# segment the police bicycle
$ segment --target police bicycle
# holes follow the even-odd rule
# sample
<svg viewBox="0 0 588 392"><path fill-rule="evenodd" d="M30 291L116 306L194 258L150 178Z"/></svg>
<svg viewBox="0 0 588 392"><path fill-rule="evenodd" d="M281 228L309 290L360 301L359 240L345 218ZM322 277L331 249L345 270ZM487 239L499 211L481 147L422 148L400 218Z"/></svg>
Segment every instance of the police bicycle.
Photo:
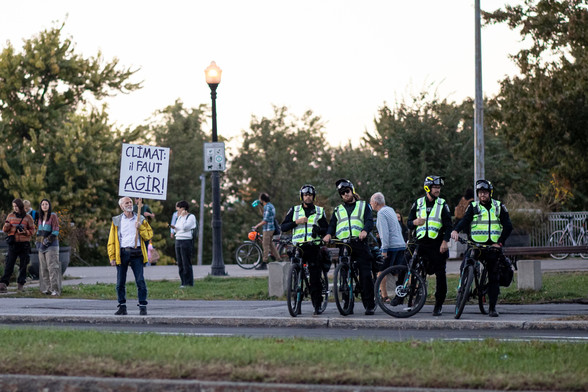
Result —
<svg viewBox="0 0 588 392"><path fill-rule="evenodd" d="M355 241L361 241L357 238L338 240L333 238L330 242L339 248L338 264L334 271L333 288L335 302L340 314L344 316L352 314L356 296L358 299L362 290L359 278L359 267L357 261L352 259L351 255L352 249L350 244Z"/></svg>
<svg viewBox="0 0 588 392"><path fill-rule="evenodd" d="M290 252L290 269L287 280L287 305L289 313L293 318L301 314L301 307L303 299L310 298L310 274L308 264L303 261L303 243L294 244ZM327 307L329 294L328 272L321 268L321 284L322 302L318 312L323 313ZM315 261L320 264L320 258Z"/></svg>
<svg viewBox="0 0 588 392"><path fill-rule="evenodd" d="M420 311L424 305L427 297L427 274L425 262L419 254L419 244L409 244L409 251L413 249L411 257L407 265L399 265L391 266L380 273L374 286L375 299L378 306L386 313L394 317L401 318L411 317Z"/></svg>
<svg viewBox="0 0 588 392"><path fill-rule="evenodd" d="M464 257L464 264L461 272L457 290L455 313L454 317L458 320L461 316L464 309L470 298L476 298L478 303L479 309L482 314L488 314L489 308L488 296L489 290L488 274L487 265L485 260L479 260L479 250L484 249L493 252L500 252L499 263L505 263L510 269L510 260L506 258L502 255L502 249L494 246L481 244L459 238L458 241L464 244L468 244L468 248ZM513 267L516 269L516 260ZM500 264L497 268L501 268Z"/></svg>

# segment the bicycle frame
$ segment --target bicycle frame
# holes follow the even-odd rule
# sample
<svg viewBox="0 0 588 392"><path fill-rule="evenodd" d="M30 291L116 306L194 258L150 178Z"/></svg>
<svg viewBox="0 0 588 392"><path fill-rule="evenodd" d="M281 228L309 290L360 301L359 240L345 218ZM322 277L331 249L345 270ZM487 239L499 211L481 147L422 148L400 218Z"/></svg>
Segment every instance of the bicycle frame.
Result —
<svg viewBox="0 0 588 392"><path fill-rule="evenodd" d="M361 287L358 274L359 273L356 261L351 259L351 248L350 243L355 239L346 239L344 240L332 240L331 243L335 244L339 249L338 265L335 270L334 277L334 283L335 301L340 314L345 316L353 313L353 310L355 297L358 297L361 292Z"/></svg>
<svg viewBox="0 0 588 392"><path fill-rule="evenodd" d="M295 244L293 249L290 253L290 272L288 276L287 301L288 309L291 316L295 317L301 313L301 304L304 299L310 297L310 272L308 264L303 261L303 253L302 244ZM321 281L322 286L323 299L319 315L326 309L328 301L328 278L327 273L323 270Z"/></svg>
<svg viewBox="0 0 588 392"><path fill-rule="evenodd" d="M576 226L573 224L574 220L574 216L562 216L569 221L568 222L563 230L557 230L551 233L549 240L549 246L576 246L588 244L588 235L585 226L588 219L584 219L581 226ZM555 253L551 253L552 258L559 259L564 259L570 254L566 253ZM579 254L584 260L588 258L588 253L581 253ZM577 233L577 237L574 239L574 233Z"/></svg>

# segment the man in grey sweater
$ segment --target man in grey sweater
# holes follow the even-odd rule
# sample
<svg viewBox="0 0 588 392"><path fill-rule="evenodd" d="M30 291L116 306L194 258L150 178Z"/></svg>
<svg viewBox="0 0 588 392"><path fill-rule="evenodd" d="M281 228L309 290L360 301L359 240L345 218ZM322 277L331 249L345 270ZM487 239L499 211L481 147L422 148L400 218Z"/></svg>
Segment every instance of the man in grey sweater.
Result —
<svg viewBox="0 0 588 392"><path fill-rule="evenodd" d="M370 203L373 210L377 212L377 217L376 226L381 242L381 251L384 258L384 262L380 268L378 275L387 268L394 265L406 265L404 256L406 245L402 234L402 230L394 209L386 205L384 196L380 191L371 196ZM386 284L383 280L380 290L381 294L384 298L388 297L386 290ZM400 298L395 297L393 306L399 305Z"/></svg>
<svg viewBox="0 0 588 392"><path fill-rule="evenodd" d="M384 196L380 191L371 196L370 203L372 209L377 212L377 217L376 226L381 242L381 251L385 261L382 270L393 265L404 264L404 252L406 248L406 244L403 237L401 228L394 209L386 205Z"/></svg>

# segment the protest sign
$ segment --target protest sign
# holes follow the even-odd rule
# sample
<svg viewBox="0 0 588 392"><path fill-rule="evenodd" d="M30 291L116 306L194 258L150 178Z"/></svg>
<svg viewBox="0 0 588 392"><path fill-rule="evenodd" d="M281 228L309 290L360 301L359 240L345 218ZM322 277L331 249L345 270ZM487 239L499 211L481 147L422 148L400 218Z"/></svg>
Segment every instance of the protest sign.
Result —
<svg viewBox="0 0 588 392"><path fill-rule="evenodd" d="M169 158L169 148L165 147L161 147L129 144L123 143L121 155L121 163L119 185L119 196L140 197L148 199L165 200L167 193Z"/></svg>

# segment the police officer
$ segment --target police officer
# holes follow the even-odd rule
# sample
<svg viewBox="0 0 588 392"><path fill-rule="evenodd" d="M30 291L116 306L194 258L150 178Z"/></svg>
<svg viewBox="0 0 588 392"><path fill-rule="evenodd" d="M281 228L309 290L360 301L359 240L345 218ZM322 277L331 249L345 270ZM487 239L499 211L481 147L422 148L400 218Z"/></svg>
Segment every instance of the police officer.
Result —
<svg viewBox="0 0 588 392"><path fill-rule="evenodd" d="M351 239L355 238L358 240L350 242L352 258L358 263L360 283L362 287L361 295L366 315L373 315L375 310L374 289L374 284L372 274L372 259L367 242L367 237L373 228L373 221L371 209L368 203L361 201L355 191L353 184L349 180L341 179L336 182L336 188L344 203L336 207L332 215L326 235L322 240L328 243L333 236L339 239Z"/></svg>
<svg viewBox="0 0 588 392"><path fill-rule="evenodd" d="M281 226L283 232L292 230L292 244L299 245L302 249L302 261L308 265L310 276L310 292L313 305L315 310L314 315L321 314L322 296L322 290L321 279L323 264L320 255L320 238L327 233L328 224L323 207L315 206L314 202L316 195L316 191L314 186L310 184L304 184L299 191L301 204L290 208Z"/></svg>
<svg viewBox="0 0 588 392"><path fill-rule="evenodd" d="M458 222L451 234L452 239L457 240L459 236L458 233L465 229L470 228L470 238L473 242L481 244L490 245L493 247L501 248L513 229L507 208L499 201L492 198L493 192L493 187L491 183L485 179L481 179L476 182L476 191L480 202L472 201L470 204L462 220ZM499 272L498 265L501 252L492 251L487 249L479 249L478 259L486 261L488 276L489 317L498 317L499 313L496 310L496 305L499 293Z"/></svg>
<svg viewBox="0 0 588 392"><path fill-rule="evenodd" d="M437 176L427 176L423 187L426 194L414 203L409 214L407 224L409 230L416 230L416 241L419 246L419 254L427 263L427 274L435 274L436 278L435 306L433 312L433 316L442 316L442 306L445 300L447 292L446 262L449 255L448 248L452 226L450 210L445 200L439 197L444 181L443 177Z"/></svg>

